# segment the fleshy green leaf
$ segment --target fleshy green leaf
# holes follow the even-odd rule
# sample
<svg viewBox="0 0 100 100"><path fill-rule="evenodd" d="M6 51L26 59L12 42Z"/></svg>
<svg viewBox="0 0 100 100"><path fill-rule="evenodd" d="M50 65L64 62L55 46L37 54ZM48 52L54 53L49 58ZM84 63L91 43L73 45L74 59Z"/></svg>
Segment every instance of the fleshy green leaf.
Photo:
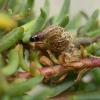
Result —
<svg viewBox="0 0 100 100"><path fill-rule="evenodd" d="M63 20L65 16L68 15L70 6L70 0L64 0L64 2L62 6L61 10L59 14L55 19L54 22L54 24L58 25L62 22L62 18ZM67 22L66 21L66 23L67 23Z"/></svg>
<svg viewBox="0 0 100 100"><path fill-rule="evenodd" d="M87 93L86 91L85 93L77 94L74 96L73 95L71 100L99 100L100 98L100 92L93 92L95 93L89 92Z"/></svg>
<svg viewBox="0 0 100 100"><path fill-rule="evenodd" d="M70 20L68 24L65 28L65 30L74 30L72 29L77 30L77 28L79 28L81 24L82 17L83 17L81 13L78 13L78 14L74 16L72 20Z"/></svg>
<svg viewBox="0 0 100 100"><path fill-rule="evenodd" d="M94 11L92 15L89 19L85 25L81 30L81 34L83 34L90 31L90 29L91 31L93 27L96 27L94 26L97 21L99 13L99 10L98 9Z"/></svg>
<svg viewBox="0 0 100 100"><path fill-rule="evenodd" d="M8 88L7 93L9 95L15 96L25 94L25 92L28 92L31 88L32 90L32 87L36 86L38 84L43 80L43 76L42 75L38 75L38 76L31 78L23 82L15 84L13 84Z"/></svg>
<svg viewBox="0 0 100 100"><path fill-rule="evenodd" d="M66 81L62 82L62 83L57 85L53 87L52 86L50 87L52 90L53 91L51 95L49 96L52 97L56 96L65 91L71 87L75 84L74 81Z"/></svg>

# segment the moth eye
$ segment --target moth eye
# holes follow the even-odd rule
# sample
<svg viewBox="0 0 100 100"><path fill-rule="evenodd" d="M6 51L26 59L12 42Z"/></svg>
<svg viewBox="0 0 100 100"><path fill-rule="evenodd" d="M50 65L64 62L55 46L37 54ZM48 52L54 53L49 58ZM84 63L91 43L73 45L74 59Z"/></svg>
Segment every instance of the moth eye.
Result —
<svg viewBox="0 0 100 100"><path fill-rule="evenodd" d="M38 35L34 35L36 36L32 36L30 39L31 42L35 42L39 41L39 39Z"/></svg>

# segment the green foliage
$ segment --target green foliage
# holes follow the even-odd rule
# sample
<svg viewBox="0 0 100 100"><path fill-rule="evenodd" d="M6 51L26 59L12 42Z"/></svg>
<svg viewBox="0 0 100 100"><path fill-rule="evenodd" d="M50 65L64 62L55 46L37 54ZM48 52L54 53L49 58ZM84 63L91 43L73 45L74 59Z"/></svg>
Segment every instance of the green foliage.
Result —
<svg viewBox="0 0 100 100"><path fill-rule="evenodd" d="M45 0L44 6L40 9L40 14L37 16L35 16L34 8L35 0L0 0L0 11L6 13L4 14L10 17L10 21L13 21L16 23L16 28L12 27L9 30L9 25L5 24L8 21L5 19L3 25L4 29L0 29L0 100L45 100L51 97L54 97L60 94L65 91L69 92L68 93L67 99L70 100L99 100L100 98L99 93L100 95L100 69L98 68L93 69L88 75L92 78L86 82L84 80L80 80L82 81L77 83L74 81L76 78L76 73L69 73L71 74L66 77L66 79L61 82L57 84L52 85L50 84L45 84L43 83L44 75L41 75L39 71L39 68L43 67L40 63L40 56L45 54L44 50L39 50L32 48L31 48L29 40L32 34L34 35L39 32L44 28L49 26L50 25L57 25L63 27L66 31L71 32L75 32L77 40L80 38L85 38L87 37L91 39L90 44L84 46L88 52L89 57L90 56L96 56L100 57L100 29L98 15L99 17L99 11L98 9L94 11L92 15L90 17L84 12L83 11L79 12L74 16L70 16L70 6L71 0L63 0L63 4L61 9L58 15L49 17L50 10L50 6L49 1L51 0ZM52 61L53 60L56 65L58 64L58 59L52 54L50 54L49 57ZM32 96L29 92L32 88L33 94ZM34 64L35 63L34 67L30 64L32 60ZM57 77L49 79L52 81L54 79L58 79L58 77ZM28 57L28 63L25 58L27 55ZM25 53L24 54L25 50L27 50L29 54ZM83 23L84 18L85 19L85 23ZM40 88L36 88L39 86L40 84ZM35 73L39 72L38 74ZM98 88L98 91L94 91L97 90ZM27 74L28 72L29 76ZM10 22L8 23L11 24ZM90 92L93 91L95 92Z"/></svg>

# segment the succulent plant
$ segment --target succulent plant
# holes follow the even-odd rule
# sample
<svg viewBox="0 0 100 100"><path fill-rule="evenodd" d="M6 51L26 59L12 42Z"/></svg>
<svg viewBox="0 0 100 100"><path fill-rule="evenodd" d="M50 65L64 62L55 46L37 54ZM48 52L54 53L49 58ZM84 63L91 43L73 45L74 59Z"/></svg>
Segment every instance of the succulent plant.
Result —
<svg viewBox="0 0 100 100"><path fill-rule="evenodd" d="M54 97L60 94L66 90L65 95L66 93L65 99L72 100L87 100L91 99L95 100L100 98L99 93L100 95L100 68L99 70L100 64L100 28L98 16L99 14L99 10L95 10L91 16L89 16L83 11L78 12L74 17L69 15L70 0L64 0L60 13L56 16L48 17L50 9L49 0L45 0L44 6L40 10L40 14L37 16L35 16L35 12L33 11L34 5L34 0L0 0L0 6L1 10L0 15L0 100L45 100L51 98L49 97ZM85 22L82 24L84 18Z"/></svg>

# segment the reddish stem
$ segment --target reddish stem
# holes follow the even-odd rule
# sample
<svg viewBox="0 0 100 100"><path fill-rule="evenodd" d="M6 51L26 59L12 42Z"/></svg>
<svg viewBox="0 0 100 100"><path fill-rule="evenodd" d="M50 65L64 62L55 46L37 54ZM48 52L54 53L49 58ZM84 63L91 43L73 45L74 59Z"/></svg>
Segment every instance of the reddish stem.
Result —
<svg viewBox="0 0 100 100"><path fill-rule="evenodd" d="M28 72L20 72L16 73L16 76L22 78L30 78L31 76L32 75Z"/></svg>
<svg viewBox="0 0 100 100"><path fill-rule="evenodd" d="M81 61L83 62L85 66L90 67L100 67L100 57L92 57L84 59Z"/></svg>
<svg viewBox="0 0 100 100"><path fill-rule="evenodd" d="M66 62L65 66L59 65L54 66L50 67L48 67L40 68L39 71L43 74L45 78L49 78L60 74L60 73L67 72L73 70L77 70L77 71L81 69L88 68L100 67L100 58L98 57L99 58L95 57L89 57L82 59L79 61L75 61L70 63L69 65L69 63L67 64Z"/></svg>

